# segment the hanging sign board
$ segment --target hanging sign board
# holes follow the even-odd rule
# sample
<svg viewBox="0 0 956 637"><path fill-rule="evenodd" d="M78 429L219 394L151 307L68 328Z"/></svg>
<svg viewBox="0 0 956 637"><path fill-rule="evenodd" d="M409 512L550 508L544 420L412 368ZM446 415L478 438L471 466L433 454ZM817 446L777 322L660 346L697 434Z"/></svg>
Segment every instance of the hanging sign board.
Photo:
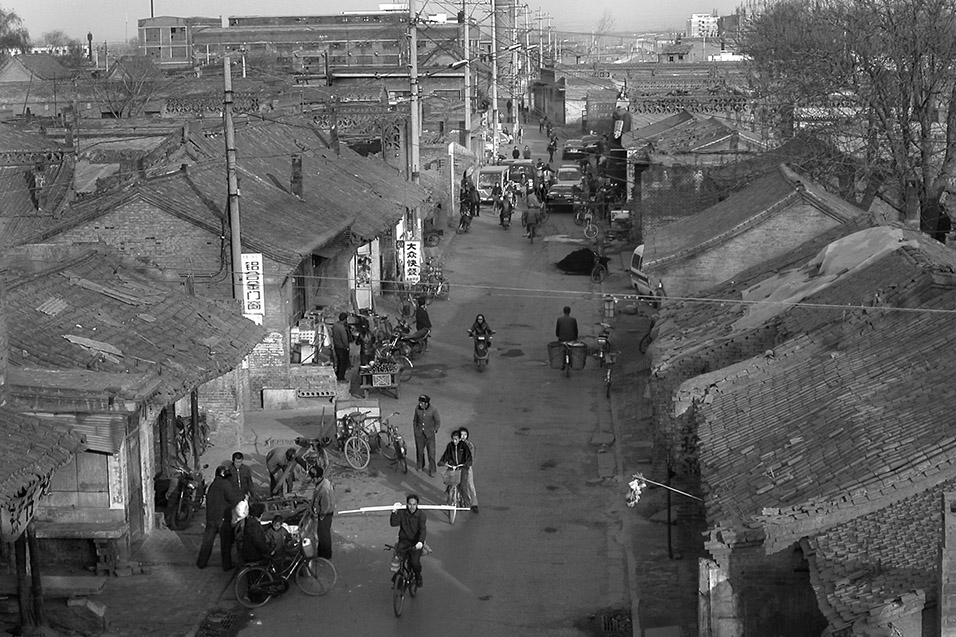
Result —
<svg viewBox="0 0 956 637"><path fill-rule="evenodd" d="M405 282L414 284L419 282L421 273L421 257L422 245L421 241L415 240L406 240L404 243L404 251L403 258L405 277Z"/></svg>
<svg viewBox="0 0 956 637"><path fill-rule="evenodd" d="M243 300L243 314L249 319L253 315L264 316L263 266L262 253L242 253L241 257ZM257 322L261 324L261 318Z"/></svg>

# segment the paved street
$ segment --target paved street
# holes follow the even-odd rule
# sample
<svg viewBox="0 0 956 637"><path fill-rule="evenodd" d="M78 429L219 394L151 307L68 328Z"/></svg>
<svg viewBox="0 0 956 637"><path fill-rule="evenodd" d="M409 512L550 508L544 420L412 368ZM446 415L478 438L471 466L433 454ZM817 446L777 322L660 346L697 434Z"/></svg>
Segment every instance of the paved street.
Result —
<svg viewBox="0 0 956 637"><path fill-rule="evenodd" d="M476 474L481 513L461 514L453 527L442 515L430 514L429 543L435 552L424 559L425 587L399 620L392 615L387 554L381 547L397 537L384 515L336 516L338 585L328 596L311 600L294 591L256 611L254 622L242 635L303 634L307 627L320 626L331 635L434 634L448 630L464 635L582 635L589 616L627 606L624 566L620 549L608 534L607 507L623 494L598 483L596 453L589 443L594 432L607 427L610 413L598 370L592 366L567 378L547 365L546 343L553 340L554 321L565 304L571 306L584 334L592 333L601 301L591 295L589 278L562 275L552 264L578 246L557 235L562 231L580 235L568 216L555 217L546 230L553 240L530 245L517 224L505 232L489 214L480 216L469 234L459 236L445 253L445 273L452 283L452 300L431 305L435 337L398 401L382 396L383 411L399 410L402 431L411 442L410 418L418 393L429 393L443 417L439 448L446 443L452 428L467 425L477 446ZM407 492L421 493L424 502L441 502L441 481L413 471L401 477L375 457L371 476L342 469L335 473L339 510L402 501ZM483 374L474 369L467 329L480 311L497 331L490 368Z"/></svg>

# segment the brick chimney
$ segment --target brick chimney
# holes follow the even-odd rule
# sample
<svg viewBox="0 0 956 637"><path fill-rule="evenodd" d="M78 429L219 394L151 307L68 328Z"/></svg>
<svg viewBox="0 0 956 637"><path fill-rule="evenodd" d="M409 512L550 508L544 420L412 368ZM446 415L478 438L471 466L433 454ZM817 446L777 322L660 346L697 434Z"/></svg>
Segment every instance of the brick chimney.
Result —
<svg viewBox="0 0 956 637"><path fill-rule="evenodd" d="M303 193L302 155L299 153L293 153L292 158L291 191L295 196L302 198Z"/></svg>

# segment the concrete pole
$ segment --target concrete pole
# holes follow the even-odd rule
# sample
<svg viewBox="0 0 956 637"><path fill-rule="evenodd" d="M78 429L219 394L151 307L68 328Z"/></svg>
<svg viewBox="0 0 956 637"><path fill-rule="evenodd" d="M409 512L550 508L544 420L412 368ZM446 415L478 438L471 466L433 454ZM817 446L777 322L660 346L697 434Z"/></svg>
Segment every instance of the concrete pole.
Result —
<svg viewBox="0 0 956 637"><path fill-rule="evenodd" d="M409 10L409 26L410 36L409 40L410 50L410 88L411 96L410 107L411 111L410 116L410 163L409 172L412 182L417 183L419 179L420 155L420 136L421 130L419 104L418 68L417 51L417 18L414 0L409 0L408 4Z"/></svg>
<svg viewBox="0 0 956 637"><path fill-rule="evenodd" d="M223 112L225 135L227 177L228 189L228 210L230 226L231 261L233 276L233 289L234 299L241 300L243 295L242 288L243 272L242 272L240 220L240 198L238 186L237 158L234 133L233 114L233 92L231 79L231 62L230 57L226 56L223 61L224 67L224 107Z"/></svg>
<svg viewBox="0 0 956 637"><path fill-rule="evenodd" d="M464 124L466 131L466 146L470 151L472 148L471 138L472 120L472 103L470 51L470 22L465 4L465 0L462 0L462 10L465 14L463 29L463 52L465 61L464 96L465 109L464 116Z"/></svg>
<svg viewBox="0 0 956 637"><path fill-rule="evenodd" d="M496 0L491 0L491 90L492 112L492 157L495 161L499 153L498 145L499 137L499 115L498 92L498 73L497 50L496 15Z"/></svg>

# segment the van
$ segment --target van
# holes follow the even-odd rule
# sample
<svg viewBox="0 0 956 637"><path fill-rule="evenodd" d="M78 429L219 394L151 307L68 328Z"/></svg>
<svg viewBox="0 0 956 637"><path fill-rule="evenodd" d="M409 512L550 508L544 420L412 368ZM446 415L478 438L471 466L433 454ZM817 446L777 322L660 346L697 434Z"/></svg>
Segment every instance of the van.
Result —
<svg viewBox="0 0 956 637"><path fill-rule="evenodd" d="M656 286L652 286L649 278L643 268L643 260L645 245L640 243L632 252L630 267L630 277L632 286L637 294L639 298L650 301L652 307L659 308L661 300L665 295L662 280Z"/></svg>
<svg viewBox="0 0 956 637"><path fill-rule="evenodd" d="M508 179L518 184L523 185L532 180L535 189L539 188L539 180L535 168L534 160L528 159L506 159L501 163L508 168Z"/></svg>
<svg viewBox="0 0 956 637"><path fill-rule="evenodd" d="M501 188L503 192L508 176L508 166L490 165L482 166L479 170L476 185L482 203L491 203L493 200L492 193L496 182Z"/></svg>

